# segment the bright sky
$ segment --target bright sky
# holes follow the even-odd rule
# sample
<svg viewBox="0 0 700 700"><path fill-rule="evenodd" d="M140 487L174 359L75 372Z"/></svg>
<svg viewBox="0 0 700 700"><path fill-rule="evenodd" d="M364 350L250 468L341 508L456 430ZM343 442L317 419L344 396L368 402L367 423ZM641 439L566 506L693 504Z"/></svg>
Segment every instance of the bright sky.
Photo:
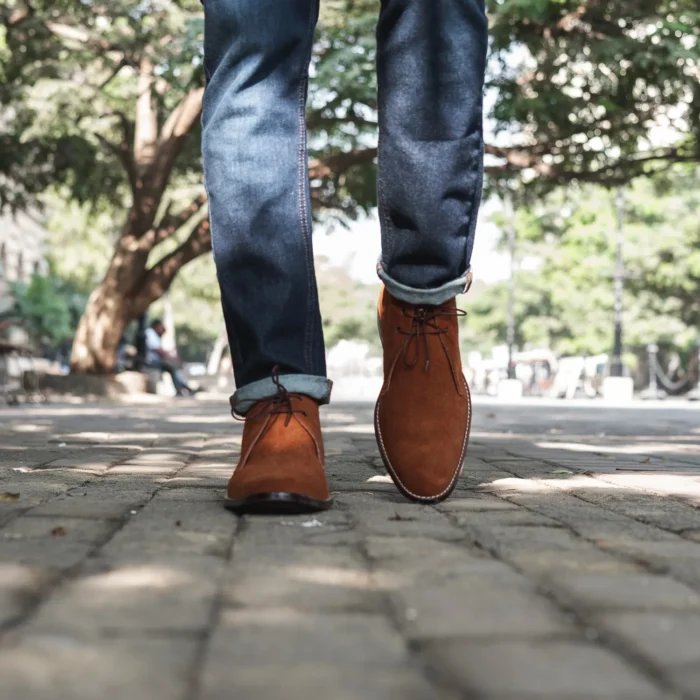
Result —
<svg viewBox="0 0 700 700"><path fill-rule="evenodd" d="M324 233L319 226L313 240L316 254L327 257L333 265L346 268L351 276L366 283L377 282L375 269L380 250L379 222L374 214L369 218L353 223L349 229L338 228L331 233ZM488 283L506 279L508 275L508 256L495 250L499 234L498 229L489 220L496 208L495 202L487 202L482 207L478 224L472 263L473 270L476 278Z"/></svg>

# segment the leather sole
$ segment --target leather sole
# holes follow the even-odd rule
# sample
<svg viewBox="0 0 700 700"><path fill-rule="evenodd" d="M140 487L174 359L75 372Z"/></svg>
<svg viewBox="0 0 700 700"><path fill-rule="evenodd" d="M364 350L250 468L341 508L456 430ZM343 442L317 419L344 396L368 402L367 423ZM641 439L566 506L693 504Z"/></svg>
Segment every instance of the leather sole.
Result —
<svg viewBox="0 0 700 700"><path fill-rule="evenodd" d="M295 515L308 514L327 510L333 505L333 499L331 498L325 500L317 499L301 494L282 492L273 492L255 494L239 499L225 499L224 504L225 508L239 515L247 514L252 515Z"/></svg>

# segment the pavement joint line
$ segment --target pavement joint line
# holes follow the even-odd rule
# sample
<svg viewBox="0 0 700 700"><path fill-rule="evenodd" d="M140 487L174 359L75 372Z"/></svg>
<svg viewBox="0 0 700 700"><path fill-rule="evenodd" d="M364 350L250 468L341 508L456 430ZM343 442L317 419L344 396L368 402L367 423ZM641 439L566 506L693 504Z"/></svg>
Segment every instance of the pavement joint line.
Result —
<svg viewBox="0 0 700 700"><path fill-rule="evenodd" d="M235 542L245 529L244 518L232 515L235 519L230 534L225 557L225 565L220 573L217 589L210 605L208 625L201 636L190 670L186 684L186 690L183 696L184 700L197 700L201 693L202 674L205 666L208 651L214 634L219 625L222 612L226 606L223 588L227 573L233 562Z"/></svg>
<svg viewBox="0 0 700 700"><path fill-rule="evenodd" d="M620 552L619 550L601 545L598 539L584 535L579 532L571 525L553 515L549 515L552 519L560 523L560 527L569 531L573 536L591 544L598 550L604 553L612 555L618 559L635 565L640 567L650 574L655 575L670 575L669 569L661 565L656 565L632 554ZM517 504L522 508L536 514L540 514L536 509L528 506ZM614 511L610 511L617 515L625 515ZM503 500L509 501L509 499L504 495ZM679 582L686 583L677 579L673 579Z"/></svg>
<svg viewBox="0 0 700 700"><path fill-rule="evenodd" d="M612 637L600 629L586 622L586 618L572 605L556 596L554 592L546 587L542 581L538 581L516 564L500 557L494 549L487 547L481 547L496 560L502 562L534 583L536 593L553 604L563 613L581 634L578 638L579 641L594 642L623 659L655 685L666 692L676 692L676 688L671 684L663 673L662 669L650 663L648 659L630 649L616 637ZM596 632L595 640L588 639L587 632L592 629Z"/></svg>
<svg viewBox="0 0 700 700"><path fill-rule="evenodd" d="M425 678L427 683L435 689L437 696L444 700L457 700L461 695L458 689L454 687L452 683L448 683L442 678L431 672L430 666L423 657L422 653L418 653L413 649L402 628L399 617L400 613L397 604L390 592L386 591L379 594L384 612L383 617L390 623L391 627L401 639L408 657L415 662L421 675ZM370 573L374 572L376 565L366 548L364 541L360 540L357 544L357 549Z"/></svg>
<svg viewBox="0 0 700 700"><path fill-rule="evenodd" d="M592 500L585 498L582 494L565 491L570 495L586 504L595 506L612 513L626 518L633 521L659 530L677 536L682 536L682 532L695 530L692 528L685 528L680 531L673 530L653 522L645 520L641 517L637 517L619 512L608 506L599 504ZM684 500L675 500L675 502L695 510L699 508ZM652 494L658 497L658 493Z"/></svg>
<svg viewBox="0 0 700 700"><path fill-rule="evenodd" d="M664 640L668 630L655 627L668 617L684 622L670 633L682 635L673 644L693 644L691 636L700 615L690 591L700 587L696 556L700 527L694 527L699 480L679 463L700 467L700 455L686 454L665 468L659 463L658 473L683 473L683 477L661 483L652 479L615 479L610 473L595 474L596 465L609 466L606 455L593 452L580 456L560 448L543 460L546 450L534 446L542 439L552 441L546 430L561 424L558 416L566 407L523 411L523 405L497 408L498 419L481 428L490 435L472 443L464 477L455 493L456 501L474 496L486 504L510 503L512 507L477 509L475 502L457 503L454 508L421 507L395 497L392 485L366 484L368 477L385 473L372 436L343 430L343 420L330 427L328 473L336 495L338 519L325 522L326 528L295 533L277 521L255 524L250 518L228 520L212 511L220 507L213 494L223 493L226 478L218 475L234 467L241 432L217 419L207 424L207 416L223 410L223 404L203 404L198 418L190 405L172 404L172 412L190 425L171 425L169 408L152 417L153 406L101 410L95 416L85 409L78 418L68 410L55 414L61 417L47 418L38 408L17 421L42 423L42 432L24 439L20 431L8 435L8 463L0 464L0 478L5 477L8 491L20 491L27 484L23 498L34 503L28 507L21 501L5 509L12 532L27 532L27 542L37 541L37 552L18 550L9 532L4 553L13 572L13 558L35 562L47 572L43 554L58 563L53 578L27 573L27 584L10 578L9 599L0 599L10 632L0 637L0 653L15 659L11 649L17 639L24 640L23 624L30 640L38 630L32 619L75 576L90 576L103 564L106 571L119 568L109 553L127 545L140 558L140 537L146 536L155 564L175 556L176 569L184 572L188 556L211 555L206 533L213 522L218 563L208 581L196 625L190 629L169 630L170 619L149 606L147 619L137 618L135 627L120 627L120 618L110 618L111 627L96 627L88 616L74 634L97 634L99 639L129 649L129 640L143 639L147 643L167 646L172 641L173 649L184 643L191 651L180 664L187 680L179 680L168 699L199 700L208 691L225 697L228 688L210 686L210 672L227 661L213 657L219 635L227 628L228 609L252 610L270 603L266 595L229 605L229 580L267 562L275 573L273 556L288 547L302 547L321 568L339 545L359 559L354 565L361 583L369 593L346 597L343 592L329 611L312 591L297 599L295 589L280 589L290 607L317 617L321 628L334 626L333 619L363 614L394 639L395 653L401 655L401 672L411 669L424 694L441 700L464 700L484 696L488 688L470 674L446 674L435 652L447 654L453 641L460 645L484 640L492 644L497 670L499 645L510 641L515 649L528 647L528 640L546 645L533 656L580 644L586 655L597 649L602 663L609 660L630 670L611 671L611 689L625 674L635 674L636 681L655 697L700 700L695 688L688 685L692 668L683 673L679 661L691 657L693 650L654 652L656 642ZM16 477L9 470L15 464L35 465L53 448L62 461L70 452L45 443L50 436L71 433L71 425L87 434L108 434L114 443L151 451L148 458L126 451L105 472L78 474L76 469L36 470L36 475ZM629 433L615 438L615 445L647 439L670 445L684 430L692 443L698 414L689 412L675 422L641 424L617 410L602 418L600 406L593 405L562 417L572 441L591 444L603 420ZM67 513L83 492L93 493L92 501L73 517L105 522L100 525L100 542L79 545L32 535L44 526L36 526L32 517L53 517L50 512ZM432 596L455 596L456 606L461 595L484 589L484 603L500 605L499 580L506 589L510 585L523 593L512 594L513 625L507 613L485 613L479 629L472 629L469 619L454 621L450 598L436 602L436 618L425 616L422 605L432 608ZM119 499L133 499L135 511L146 507L157 497L164 507L151 507L145 529L139 526L119 538L119 548L107 544L132 520L125 509L123 518L116 503L108 512L114 518L86 517L100 514L100 498L107 504L116 493ZM203 517L191 533L183 528L183 538L169 531L164 558L159 556L160 540L150 536L148 523L162 528L181 514L185 523L188 518ZM170 471L144 470L143 476L108 471L133 459L160 465L156 453L163 452L162 460L184 460ZM460 563L460 552L501 563L479 565L483 571L497 577L475 580L473 590L469 562ZM76 461L111 456L109 442L72 450ZM481 491L497 478L534 481L530 490L516 483L507 491ZM260 677L249 699L266 698L279 679ZM370 406L348 408L348 423L369 424ZM382 523L394 506L414 522L405 527ZM383 698L391 693L367 670L371 695ZM577 485L547 475L551 470L568 467ZM664 582L650 582L649 593L635 577L663 574ZM585 697L585 676L565 698ZM420 627L411 623L405 613L414 605L419 612ZM73 523L79 544L83 530L94 537L89 524ZM627 627L615 621L627 614L642 627ZM617 573L635 589L628 595L614 578ZM539 624L536 608L552 616L552 624ZM56 633L70 639L74 625L58 626ZM84 614L79 597L65 614ZM589 590L579 577L591 574L596 589ZM508 700L525 700L516 693L517 684L510 686ZM148 689L135 687L134 700L140 700ZM643 645L627 629L641 629ZM512 428L520 436L516 443L505 430ZM93 679L99 687L102 677L93 669ZM313 643L304 659L313 662ZM47 549L64 545L65 554ZM42 505L56 502L41 516ZM552 488L542 491L538 483L549 483ZM204 483L196 483L200 466ZM148 431L149 439L142 439L139 431ZM117 595L131 595L118 586ZM61 682L65 673L53 670ZM381 578L394 571L398 578ZM685 592L671 581L683 582ZM19 529L11 523L23 518ZM633 455L641 461L647 453ZM510 673L507 666L496 672Z"/></svg>
<svg viewBox="0 0 700 700"><path fill-rule="evenodd" d="M593 545L599 550L630 562L645 569L650 573L655 575L662 574L669 575L679 582L686 583L670 574L668 569L662 565L656 565L634 555L623 553L613 548L602 545L597 539L585 535L578 531L571 525L553 515L549 515L552 519L560 523L562 527L567 529L575 536ZM613 509L613 508L590 501L577 494L566 490L562 487L555 486L567 495L586 504L634 522L665 532L674 536L680 541L692 541L682 537L676 532L653 523L649 523ZM516 504L520 507L536 514L541 515L537 509L526 505ZM507 495L495 494L504 501L511 502ZM700 583L693 586L700 591ZM517 474L510 472L514 477L519 478ZM520 524L518 527L527 527Z"/></svg>
<svg viewBox="0 0 700 700"><path fill-rule="evenodd" d="M384 616L390 623L392 627L401 638L410 658L416 662L421 674L430 685L434 687L440 700L457 700L461 698L474 697L471 693L465 694L463 690L448 682L433 670L421 651L417 650L413 645L413 641L407 638L401 623L401 612L394 596L388 590L381 593L381 599L384 603L383 607L385 611ZM357 542L356 547L371 574L378 568L375 560L368 552L365 538ZM465 532L465 540L451 540L450 544L461 546L468 538ZM433 505L424 505L428 510L445 515ZM357 515L351 512L350 516L358 527Z"/></svg>
<svg viewBox="0 0 700 700"><path fill-rule="evenodd" d="M609 481L604 478L606 474L599 473L594 476L591 474L587 474L595 479L611 486L649 495L657 497L662 497L700 510L700 503L697 505L675 494L669 493L661 493L639 486L632 486L624 484L619 484L613 481Z"/></svg>
<svg viewBox="0 0 700 700"><path fill-rule="evenodd" d="M10 619L0 626L0 650L5 646L7 637L21 626L31 621L36 615L44 603L63 586L72 581L78 579L87 562L94 558L104 546L110 542L132 519L125 515L120 521L116 520L117 526L101 539L93 544L82 559L71 566L64 569L59 569L56 573L56 577L42 594L38 595L25 609L22 614ZM145 502L141 505L141 509L151 502L161 488L157 488ZM103 473L95 479L104 477ZM15 643L19 642L18 638Z"/></svg>

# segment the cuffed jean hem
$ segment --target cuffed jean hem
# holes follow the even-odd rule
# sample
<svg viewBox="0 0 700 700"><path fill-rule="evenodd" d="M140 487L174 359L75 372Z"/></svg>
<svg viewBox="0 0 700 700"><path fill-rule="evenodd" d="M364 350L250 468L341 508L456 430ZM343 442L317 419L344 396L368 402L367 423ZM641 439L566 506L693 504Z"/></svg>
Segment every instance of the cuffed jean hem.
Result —
<svg viewBox="0 0 700 700"><path fill-rule="evenodd" d="M472 273L470 268L464 276L432 289L418 289L404 285L396 281L387 274L380 260L377 266L377 274L384 284L388 292L395 298L406 303L413 304L438 305L442 304L456 296L467 292L472 285Z"/></svg>
<svg viewBox="0 0 700 700"><path fill-rule="evenodd" d="M316 400L321 405L329 404L332 387L332 381L325 377L300 374L279 375L279 382L284 389L291 393L300 393ZM236 390L230 400L232 409L239 415L244 415L257 401L275 396L279 391L278 387L270 377L261 380L248 384Z"/></svg>

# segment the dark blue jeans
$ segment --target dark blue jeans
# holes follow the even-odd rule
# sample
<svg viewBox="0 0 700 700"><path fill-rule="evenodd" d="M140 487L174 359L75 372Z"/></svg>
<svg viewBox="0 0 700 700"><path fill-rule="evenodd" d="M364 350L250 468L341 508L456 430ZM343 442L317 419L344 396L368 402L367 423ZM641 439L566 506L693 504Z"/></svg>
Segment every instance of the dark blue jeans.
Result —
<svg viewBox="0 0 700 700"><path fill-rule="evenodd" d="M305 393L324 403L329 399L331 383L326 377L324 345L313 262L305 119L308 71L319 0L205 0L205 66L208 80L203 113L203 155L212 227L213 247L238 390L235 398L252 402L276 391L269 372L277 365L287 390ZM409 303L440 304L466 290L471 282L470 261L482 185L483 167L482 100L487 38L484 0L382 0L377 30L377 61L379 96L379 152L378 201L383 251L377 272L391 294Z"/></svg>

